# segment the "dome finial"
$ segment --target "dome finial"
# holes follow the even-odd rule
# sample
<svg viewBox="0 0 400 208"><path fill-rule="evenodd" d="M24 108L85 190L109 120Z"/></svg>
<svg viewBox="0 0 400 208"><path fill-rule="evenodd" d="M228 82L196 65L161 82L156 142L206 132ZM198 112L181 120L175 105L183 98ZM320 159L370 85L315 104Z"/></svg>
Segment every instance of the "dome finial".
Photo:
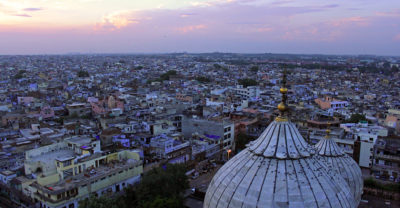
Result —
<svg viewBox="0 0 400 208"><path fill-rule="evenodd" d="M330 127L331 123L329 121L327 124L328 126L326 130L326 134L325 138L328 138L326 139L330 138L330 134L331 132Z"/></svg>
<svg viewBox="0 0 400 208"><path fill-rule="evenodd" d="M282 85L280 89L280 93L282 94L282 99L280 103L279 103L277 107L280 112L280 116L279 116L275 119L278 121L285 121L289 120L285 117L284 112L288 110L288 107L286 103L287 101L287 94L288 90L286 86L286 75L287 71L286 70L286 66L283 71L282 78Z"/></svg>

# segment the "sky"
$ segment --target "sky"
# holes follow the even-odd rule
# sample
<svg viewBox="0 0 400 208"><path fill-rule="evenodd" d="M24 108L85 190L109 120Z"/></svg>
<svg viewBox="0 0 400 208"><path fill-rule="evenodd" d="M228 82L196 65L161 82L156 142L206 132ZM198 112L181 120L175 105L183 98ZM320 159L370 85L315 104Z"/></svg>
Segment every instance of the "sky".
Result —
<svg viewBox="0 0 400 208"><path fill-rule="evenodd" d="M0 0L0 54L53 54L76 53L158 53L191 52L195 53L210 52L263 53L347 54L400 55L400 0L200 0Z"/></svg>

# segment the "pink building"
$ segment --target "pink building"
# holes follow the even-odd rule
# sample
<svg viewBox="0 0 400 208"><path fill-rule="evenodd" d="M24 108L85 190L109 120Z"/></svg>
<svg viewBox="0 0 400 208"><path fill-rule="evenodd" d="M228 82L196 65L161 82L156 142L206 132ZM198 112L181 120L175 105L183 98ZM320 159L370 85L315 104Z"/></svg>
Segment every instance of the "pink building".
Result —
<svg viewBox="0 0 400 208"><path fill-rule="evenodd" d="M18 100L18 104L22 105L26 105L31 104L34 100L34 98L32 97L18 97L17 100Z"/></svg>
<svg viewBox="0 0 400 208"><path fill-rule="evenodd" d="M44 119L54 117L55 113L54 115L54 110L50 107L48 106L46 106L42 108L40 112L40 116Z"/></svg>
<svg viewBox="0 0 400 208"><path fill-rule="evenodd" d="M116 99L112 96L109 96L108 99L100 100L96 102L90 102L90 103L92 107L92 111L94 115L99 115L104 114L111 111L112 109L117 108L121 109L123 112L124 108L124 104L123 101Z"/></svg>
<svg viewBox="0 0 400 208"><path fill-rule="evenodd" d="M343 108L348 106L348 102L346 101L344 101L338 100L329 96L324 97L326 98L319 98L315 99L315 101L319 106L320 108L324 110L329 109L338 109Z"/></svg>

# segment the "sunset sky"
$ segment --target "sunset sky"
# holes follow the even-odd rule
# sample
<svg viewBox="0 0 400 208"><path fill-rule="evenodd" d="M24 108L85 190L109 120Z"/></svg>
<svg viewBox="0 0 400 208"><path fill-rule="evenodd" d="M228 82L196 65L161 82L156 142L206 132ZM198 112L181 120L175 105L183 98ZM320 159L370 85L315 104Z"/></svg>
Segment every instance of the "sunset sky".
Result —
<svg viewBox="0 0 400 208"><path fill-rule="evenodd" d="M400 0L252 0L84 0L0 0L0 54L58 54L74 52L87 53L148 53L179 52L202 52L287 53L359 54L400 55Z"/></svg>

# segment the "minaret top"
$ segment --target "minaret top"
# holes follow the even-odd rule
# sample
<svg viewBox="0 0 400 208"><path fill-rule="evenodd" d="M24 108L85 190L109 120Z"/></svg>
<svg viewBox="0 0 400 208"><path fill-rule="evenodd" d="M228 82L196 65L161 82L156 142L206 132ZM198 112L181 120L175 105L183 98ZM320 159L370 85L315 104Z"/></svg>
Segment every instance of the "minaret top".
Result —
<svg viewBox="0 0 400 208"><path fill-rule="evenodd" d="M328 139L330 138L330 132L331 134L330 126L330 122L328 122L328 127L325 132L326 132L325 138Z"/></svg>
<svg viewBox="0 0 400 208"><path fill-rule="evenodd" d="M287 117L283 114L288 110L288 107L286 103L287 101L287 94L288 90L286 86L286 67L283 72L282 79L282 85L280 89L280 93L282 94L282 99L280 103L279 103L277 107L280 112L280 117L279 115L276 119L276 121L288 121Z"/></svg>

